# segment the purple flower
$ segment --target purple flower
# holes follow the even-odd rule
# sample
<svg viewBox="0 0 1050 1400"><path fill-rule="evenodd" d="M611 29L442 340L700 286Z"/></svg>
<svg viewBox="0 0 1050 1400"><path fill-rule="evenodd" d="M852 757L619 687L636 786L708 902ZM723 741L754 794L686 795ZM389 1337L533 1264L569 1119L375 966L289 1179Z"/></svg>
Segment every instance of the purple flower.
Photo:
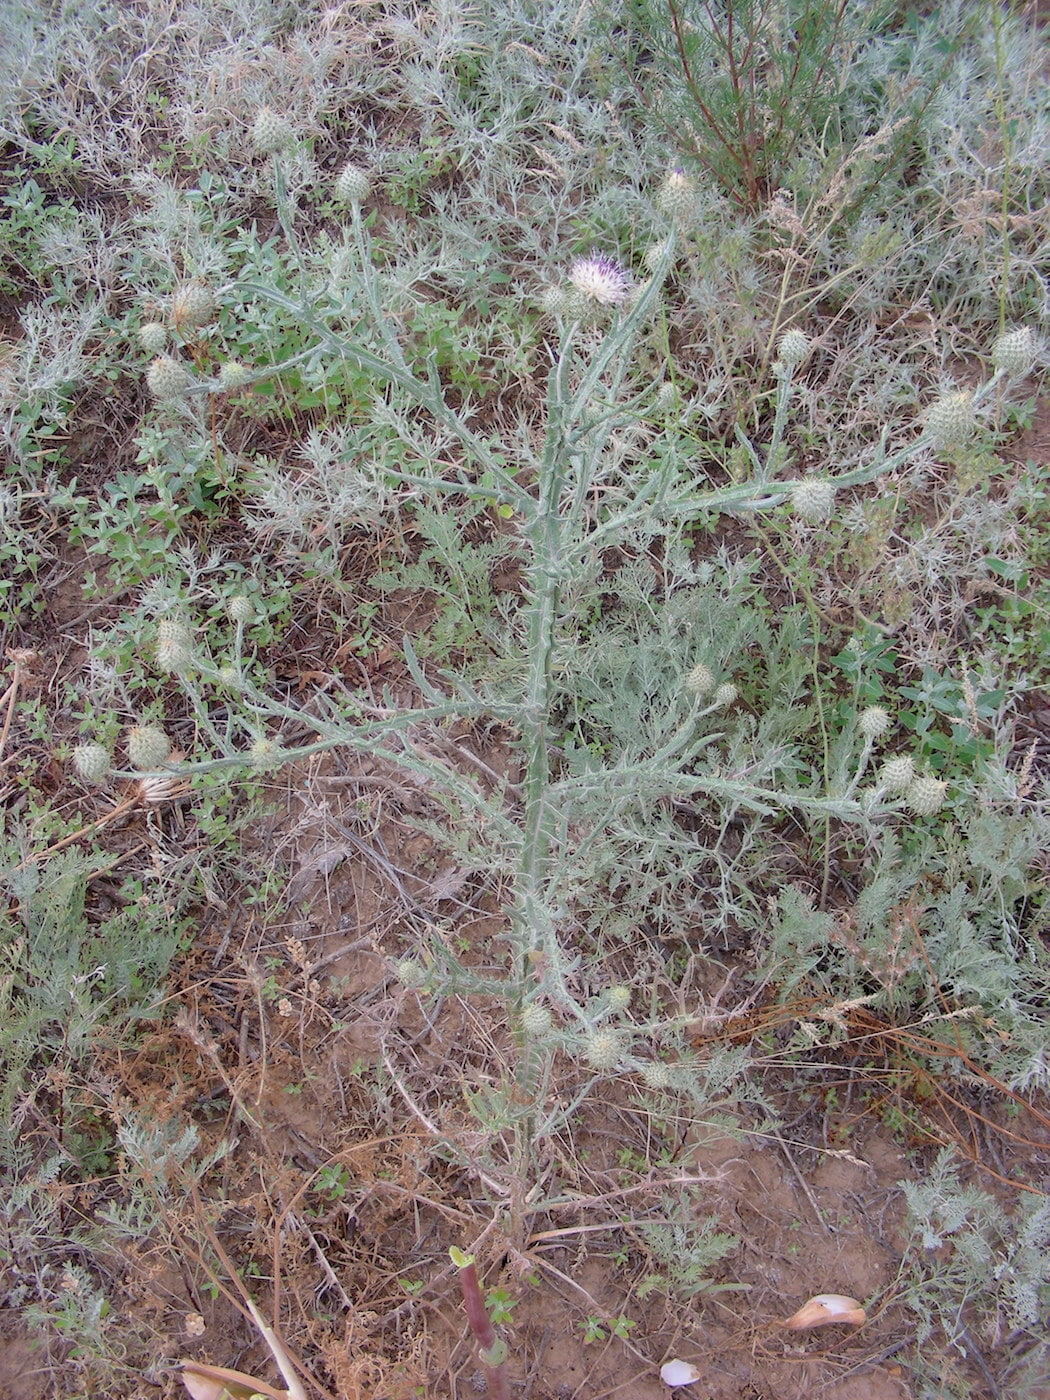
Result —
<svg viewBox="0 0 1050 1400"><path fill-rule="evenodd" d="M621 306L628 298L633 286L630 276L616 261L603 255L592 255L577 260L570 269L569 280L582 295L606 306Z"/></svg>

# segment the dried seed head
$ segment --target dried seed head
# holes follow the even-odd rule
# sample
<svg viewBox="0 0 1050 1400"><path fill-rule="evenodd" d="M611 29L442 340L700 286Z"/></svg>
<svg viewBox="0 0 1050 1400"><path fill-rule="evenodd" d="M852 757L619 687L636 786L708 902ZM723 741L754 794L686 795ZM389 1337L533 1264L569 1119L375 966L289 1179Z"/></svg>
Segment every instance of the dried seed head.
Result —
<svg viewBox="0 0 1050 1400"><path fill-rule="evenodd" d="M914 761L910 755L899 755L883 763L880 775L880 785L892 794L902 793L909 788L915 777L915 768Z"/></svg>
<svg viewBox="0 0 1050 1400"><path fill-rule="evenodd" d="M218 378L221 388L227 392L237 390L251 381L252 373L247 367L240 362L235 360L223 363L218 372Z"/></svg>
<svg viewBox="0 0 1050 1400"><path fill-rule="evenodd" d="M177 328L187 327L198 328L207 325L214 319L217 309L217 303L211 290L200 281L194 280L184 284L175 291L172 301L172 317Z"/></svg>
<svg viewBox="0 0 1050 1400"><path fill-rule="evenodd" d="M547 1007L533 1003L524 1008L521 1014L521 1027L527 1035L536 1038L542 1038L550 1032L553 1023L550 1011Z"/></svg>
<svg viewBox="0 0 1050 1400"><path fill-rule="evenodd" d="M158 805L172 799L180 789L178 779L162 775L145 777L139 779L136 785L136 792L139 801L147 805Z"/></svg>
<svg viewBox="0 0 1050 1400"><path fill-rule="evenodd" d="M809 523L820 523L830 518L834 511L836 491L834 485L829 481L817 478L804 478L793 485L790 498L793 511Z"/></svg>
<svg viewBox="0 0 1050 1400"><path fill-rule="evenodd" d="M168 342L168 332L166 326L158 322L147 322L140 327L137 334L140 345L149 354L155 356L162 354Z"/></svg>
<svg viewBox="0 0 1050 1400"><path fill-rule="evenodd" d="M715 679L709 668L704 663L698 663L691 669L686 678L685 687L688 693L698 698L702 698L710 693L715 687Z"/></svg>
<svg viewBox="0 0 1050 1400"><path fill-rule="evenodd" d="M680 225L694 222L697 211L697 189L694 181L678 167L668 173L663 182L657 195L657 206L664 215Z"/></svg>
<svg viewBox="0 0 1050 1400"><path fill-rule="evenodd" d="M255 609L250 599L243 595L236 595L228 599L226 606L227 615L230 621L236 624L248 624L255 618Z"/></svg>
<svg viewBox="0 0 1050 1400"><path fill-rule="evenodd" d="M184 624L173 618L162 618L157 624L156 657L158 668L165 672L178 673L187 670L192 659L192 638L188 628Z"/></svg>
<svg viewBox="0 0 1050 1400"><path fill-rule="evenodd" d="M1036 360L1038 349L1035 333L1028 327L1022 327L999 336L994 343L991 356L994 368L1016 377L1022 377L1030 371Z"/></svg>
<svg viewBox="0 0 1050 1400"><path fill-rule="evenodd" d="M346 163L335 180L334 191L336 199L342 203L357 205L362 203L369 198L372 188L371 179L365 170L352 163Z"/></svg>
<svg viewBox="0 0 1050 1400"><path fill-rule="evenodd" d="M153 360L147 372L147 385L154 398L160 401L171 401L183 398L192 384L192 376L172 357L162 355Z"/></svg>
<svg viewBox="0 0 1050 1400"><path fill-rule="evenodd" d="M129 727L126 736L126 748L131 766L140 770L150 770L158 768L168 760L172 747L170 739L163 730L156 726L146 726Z"/></svg>
<svg viewBox="0 0 1050 1400"><path fill-rule="evenodd" d="M735 703L739 695L738 687L729 681L721 684L716 688L712 697L712 703L721 708L725 708Z"/></svg>
<svg viewBox="0 0 1050 1400"><path fill-rule="evenodd" d="M786 331L780 339L777 352L780 363L787 366L794 366L800 364L809 354L811 342L804 332L796 328Z"/></svg>
<svg viewBox="0 0 1050 1400"><path fill-rule="evenodd" d="M98 743L88 743L76 746L72 756L73 765L78 774L87 781L97 783L104 781L112 766L111 757L108 751Z"/></svg>
<svg viewBox="0 0 1050 1400"><path fill-rule="evenodd" d="M596 1070L613 1070L618 1064L622 1054L622 1040L620 1035L613 1030L603 1029L593 1033L587 1042L584 1051L584 1055L588 1063Z"/></svg>
<svg viewBox="0 0 1050 1400"><path fill-rule="evenodd" d="M905 804L916 816L931 816L938 812L943 805L948 784L925 774L915 777L905 792Z"/></svg>
<svg viewBox="0 0 1050 1400"><path fill-rule="evenodd" d="M603 306L618 306L626 302L632 289L632 282L627 272L614 260L603 255L594 255L577 260L570 269L569 281L585 299Z"/></svg>
<svg viewBox="0 0 1050 1400"><path fill-rule="evenodd" d="M259 112L252 127L251 139L257 151L264 155L276 154L290 147L295 142L295 132L288 121L268 107L264 107Z"/></svg>
<svg viewBox="0 0 1050 1400"><path fill-rule="evenodd" d="M858 728L863 737L873 741L886 733L890 726L890 716L884 708L877 706L870 706L863 711L858 720Z"/></svg>
<svg viewBox="0 0 1050 1400"><path fill-rule="evenodd" d="M971 392L961 391L943 396L930 406L926 416L926 428L940 447L951 447L965 442L973 433L976 423Z"/></svg>

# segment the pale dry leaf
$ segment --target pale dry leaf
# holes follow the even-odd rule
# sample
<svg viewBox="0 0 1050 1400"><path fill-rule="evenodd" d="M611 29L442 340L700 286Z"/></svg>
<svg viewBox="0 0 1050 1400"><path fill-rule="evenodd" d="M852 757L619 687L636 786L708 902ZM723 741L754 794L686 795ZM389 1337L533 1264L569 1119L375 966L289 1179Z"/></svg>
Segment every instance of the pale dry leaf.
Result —
<svg viewBox="0 0 1050 1400"><path fill-rule="evenodd" d="M699 1380L701 1376L699 1369L690 1363L677 1359L672 1359L661 1366L660 1377L664 1384L672 1388L692 1384Z"/></svg>
<svg viewBox="0 0 1050 1400"><path fill-rule="evenodd" d="M782 1324L787 1329L802 1330L835 1323L859 1326L866 1322L866 1314L859 1301L846 1295L822 1294L811 1298L790 1318Z"/></svg>

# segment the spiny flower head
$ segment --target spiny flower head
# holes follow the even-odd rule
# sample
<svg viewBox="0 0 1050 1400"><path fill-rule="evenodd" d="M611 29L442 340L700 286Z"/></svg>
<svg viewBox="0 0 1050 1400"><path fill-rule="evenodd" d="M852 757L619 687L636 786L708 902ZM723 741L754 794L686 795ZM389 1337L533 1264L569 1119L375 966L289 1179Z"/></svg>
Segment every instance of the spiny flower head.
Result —
<svg viewBox="0 0 1050 1400"><path fill-rule="evenodd" d="M158 621L156 641L156 658L158 667L163 671L177 673L184 671L189 667L192 657L192 639L189 629L177 619L166 617Z"/></svg>
<svg viewBox="0 0 1050 1400"><path fill-rule="evenodd" d="M915 777L915 767L913 758L909 755L899 755L886 761L882 767L879 780L881 785L890 793L900 793L906 791L912 783Z"/></svg>
<svg viewBox="0 0 1050 1400"><path fill-rule="evenodd" d="M264 107L259 112L253 125L251 137L256 150L265 155L277 154L291 146L295 140L294 130L288 121L268 107Z"/></svg>
<svg viewBox="0 0 1050 1400"><path fill-rule="evenodd" d="M645 1064L641 1071L643 1081L647 1087L653 1090L662 1090L671 1087L673 1080L672 1069L665 1063L658 1060Z"/></svg>
<svg viewBox="0 0 1050 1400"><path fill-rule="evenodd" d="M799 365L809 354L810 346L810 341L803 331L793 328L784 333L779 342L777 353L778 358L781 364L791 366Z"/></svg>
<svg viewBox="0 0 1050 1400"><path fill-rule="evenodd" d="M905 804L916 816L931 816L940 810L943 805L948 784L927 775L921 775L914 778L905 793Z"/></svg>
<svg viewBox="0 0 1050 1400"><path fill-rule="evenodd" d="M657 205L661 212L677 223L687 222L696 214L697 192L695 182L678 167L667 173L657 196Z"/></svg>
<svg viewBox="0 0 1050 1400"><path fill-rule="evenodd" d="M820 523L830 518L834 511L836 490L832 482L814 477L809 477L800 480L793 485L790 498L794 512L811 523Z"/></svg>
<svg viewBox="0 0 1050 1400"><path fill-rule="evenodd" d="M526 1034L535 1038L540 1038L544 1036L551 1030L553 1022L551 1011L547 1007L533 1003L524 1008L521 1014L521 1025Z"/></svg>
<svg viewBox="0 0 1050 1400"><path fill-rule="evenodd" d="M976 422L971 391L960 391L944 395L930 406L926 416L926 428L940 447L951 447L965 442L972 434Z"/></svg>
<svg viewBox="0 0 1050 1400"><path fill-rule="evenodd" d="M214 319L217 309L217 305L214 295L206 285L196 279L179 286L172 297L172 317L177 328L185 326L196 328L205 326Z"/></svg>
<svg viewBox="0 0 1050 1400"><path fill-rule="evenodd" d="M629 274L613 259L601 254L596 254L577 259L570 269L569 280L584 298L604 306L619 306L627 301L633 285Z"/></svg>
<svg viewBox="0 0 1050 1400"><path fill-rule="evenodd" d="M863 737L873 741L886 733L890 725L890 716L884 708L877 706L869 706L861 714L858 720L858 728Z"/></svg>
<svg viewBox="0 0 1050 1400"><path fill-rule="evenodd" d="M341 170L334 183L334 192L336 199L342 203L355 205L365 202L371 193L372 183L367 172L353 163L347 163Z"/></svg>
<svg viewBox="0 0 1050 1400"><path fill-rule="evenodd" d="M691 669L686 678L685 687L688 693L698 698L702 698L711 692L715 686L715 679L709 668L704 663L698 663Z"/></svg>
<svg viewBox="0 0 1050 1400"><path fill-rule="evenodd" d="M1028 327L1022 327L1000 335L994 343L991 356L993 367L1010 375L1020 377L1026 375L1032 367L1037 356L1038 348L1035 333Z"/></svg>
<svg viewBox="0 0 1050 1400"><path fill-rule="evenodd" d="M616 1031L605 1029L594 1032L587 1041L584 1051L585 1060L596 1070L610 1070L618 1066L622 1053L622 1038Z"/></svg>
<svg viewBox="0 0 1050 1400"><path fill-rule="evenodd" d="M650 246L646 251L643 259L647 270L651 273L655 273L662 263L669 250L671 239L665 239Z"/></svg>
<svg viewBox="0 0 1050 1400"><path fill-rule="evenodd" d="M129 728L126 735L126 746L129 760L133 768L146 771L158 768L168 760L172 747L170 739L164 731L157 726L143 725Z"/></svg>
<svg viewBox="0 0 1050 1400"><path fill-rule="evenodd" d="M173 401L183 398L192 383L192 376L173 357L162 355L153 360L147 372L147 385L154 398L160 401Z"/></svg>
<svg viewBox="0 0 1050 1400"><path fill-rule="evenodd" d="M422 964L415 959L407 957L402 959L396 964L395 971L399 981L409 989L420 989L426 981L426 971Z"/></svg>
<svg viewBox="0 0 1050 1400"><path fill-rule="evenodd" d="M243 595L236 595L228 599L226 606L227 615L230 621L236 624L248 624L255 618L255 609L250 599Z"/></svg>
<svg viewBox="0 0 1050 1400"><path fill-rule="evenodd" d="M78 774L87 781L96 783L104 781L111 768L112 762L109 752L99 743L84 743L74 749L72 757L73 765Z"/></svg>
<svg viewBox="0 0 1050 1400"><path fill-rule="evenodd" d="M147 322L140 327L137 334L140 345L149 354L155 356L162 354L167 344L168 338L168 332L166 326L159 322Z"/></svg>
<svg viewBox="0 0 1050 1400"><path fill-rule="evenodd" d="M726 708L735 703L739 695L739 688L731 682L724 682L715 689L712 698L712 703L720 708Z"/></svg>
<svg viewBox="0 0 1050 1400"><path fill-rule="evenodd" d="M260 738L253 742L249 749L249 757L253 768L259 772L264 772L278 767L282 761L283 753L279 745L270 739Z"/></svg>
<svg viewBox="0 0 1050 1400"><path fill-rule="evenodd" d="M252 373L245 365L238 361L232 360L223 363L220 367L218 373L219 384L224 391L231 392L243 387L251 381Z"/></svg>
<svg viewBox="0 0 1050 1400"><path fill-rule="evenodd" d="M617 1012L626 1010L630 1004L632 996L631 988L624 985L615 985L607 989L606 998L607 1005L610 1009Z"/></svg>

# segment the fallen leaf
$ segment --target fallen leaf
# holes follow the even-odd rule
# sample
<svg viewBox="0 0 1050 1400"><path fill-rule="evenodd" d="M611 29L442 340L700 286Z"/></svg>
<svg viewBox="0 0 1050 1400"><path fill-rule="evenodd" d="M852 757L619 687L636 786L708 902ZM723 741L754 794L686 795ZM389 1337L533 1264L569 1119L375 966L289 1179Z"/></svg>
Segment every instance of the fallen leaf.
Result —
<svg viewBox="0 0 1050 1400"><path fill-rule="evenodd" d="M858 1300L844 1295L832 1294L821 1294L811 1298L790 1318L782 1324L785 1328L800 1330L836 1323L858 1326L866 1322L866 1314Z"/></svg>
<svg viewBox="0 0 1050 1400"><path fill-rule="evenodd" d="M662 1382L670 1387L677 1387L694 1383L700 1379L702 1373L690 1363L675 1359L665 1363L661 1368L660 1374Z"/></svg>
<svg viewBox="0 0 1050 1400"><path fill-rule="evenodd" d="M289 1400L289 1391L277 1389L251 1376L232 1369L217 1367L185 1359L181 1364L183 1369L182 1381L193 1400L249 1400L258 1394L269 1400Z"/></svg>

